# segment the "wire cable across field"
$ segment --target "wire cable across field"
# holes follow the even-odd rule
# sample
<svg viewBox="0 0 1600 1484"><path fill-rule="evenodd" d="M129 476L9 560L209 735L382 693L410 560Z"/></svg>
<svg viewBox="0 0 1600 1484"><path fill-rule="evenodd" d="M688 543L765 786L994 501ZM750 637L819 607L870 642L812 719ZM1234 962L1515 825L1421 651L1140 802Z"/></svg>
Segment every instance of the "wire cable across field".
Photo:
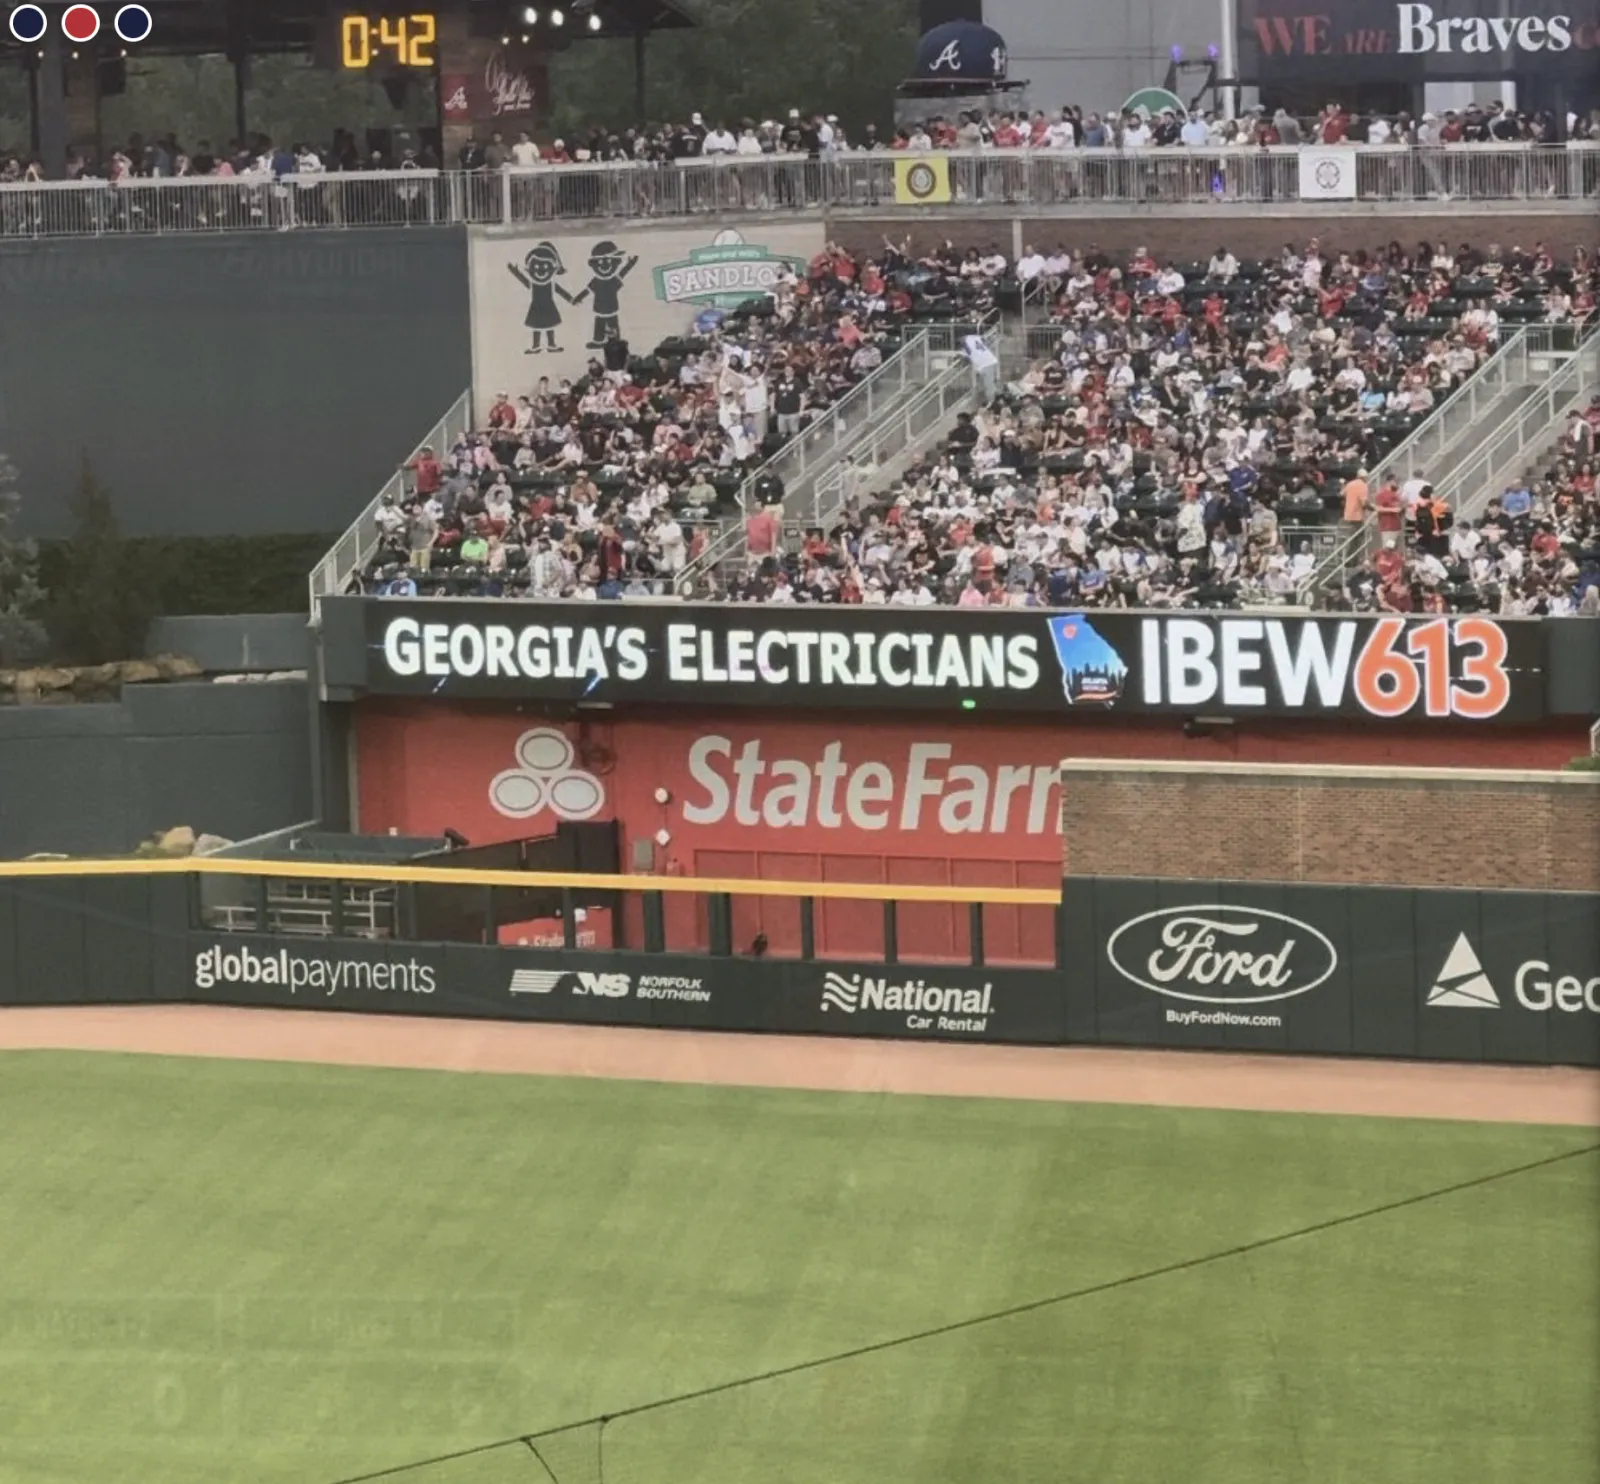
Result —
<svg viewBox="0 0 1600 1484"><path fill-rule="evenodd" d="M921 1330L567 1423L341 1479L334 1484L363 1484L506 1449L524 1447L538 1460L554 1484L561 1484L537 1445L544 1441L597 1426L598 1481L603 1484L603 1436L607 1424L932 1340L1227 1261L1536 1172L1600 1152L1600 1144L1591 1144L1403 1197L1265 1237Z"/></svg>

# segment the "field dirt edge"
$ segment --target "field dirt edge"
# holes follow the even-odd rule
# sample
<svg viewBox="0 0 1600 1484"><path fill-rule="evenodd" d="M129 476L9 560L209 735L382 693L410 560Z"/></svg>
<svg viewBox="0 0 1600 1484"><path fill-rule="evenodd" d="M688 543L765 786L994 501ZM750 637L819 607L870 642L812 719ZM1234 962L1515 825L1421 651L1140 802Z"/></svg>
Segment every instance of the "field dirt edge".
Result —
<svg viewBox="0 0 1600 1484"><path fill-rule="evenodd" d="M0 1050L96 1051L483 1073L572 1076L711 1085L1057 1101L1297 1113L1301 1112L1600 1127L1600 1070L1076 1047L1057 1048L785 1036L200 1006L0 1008Z"/></svg>

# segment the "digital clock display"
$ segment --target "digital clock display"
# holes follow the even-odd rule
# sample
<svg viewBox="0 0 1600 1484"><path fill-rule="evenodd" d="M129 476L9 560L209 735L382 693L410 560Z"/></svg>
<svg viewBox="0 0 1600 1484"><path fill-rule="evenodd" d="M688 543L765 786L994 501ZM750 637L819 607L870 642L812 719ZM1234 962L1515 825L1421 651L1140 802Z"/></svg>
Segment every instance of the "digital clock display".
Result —
<svg viewBox="0 0 1600 1484"><path fill-rule="evenodd" d="M398 66L429 68L436 64L437 19L431 12L395 16L343 15L340 25L340 55L342 67L359 71L386 60Z"/></svg>

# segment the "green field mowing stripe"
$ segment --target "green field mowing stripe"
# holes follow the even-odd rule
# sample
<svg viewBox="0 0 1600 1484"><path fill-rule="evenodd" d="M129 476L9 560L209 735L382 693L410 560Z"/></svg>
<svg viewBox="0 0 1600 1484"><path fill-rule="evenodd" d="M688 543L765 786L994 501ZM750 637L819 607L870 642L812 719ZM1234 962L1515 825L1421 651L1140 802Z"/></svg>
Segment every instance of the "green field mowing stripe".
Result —
<svg viewBox="0 0 1600 1484"><path fill-rule="evenodd" d="M708 1387L1275 1236L1592 1143L1586 1130L809 1093L22 1052L0 1059L0 1481L326 1481ZM606 1431L606 1484L677 1484L706 1479L944 1484L950 1480L1415 1480L1588 1479L1600 1447L1592 1402L1600 1383L1600 1157L1591 1155L1184 1272L615 1422ZM547 1477L527 1454L510 1450L411 1475L412 1484L515 1484ZM560 1484L595 1482L591 1428L546 1444Z"/></svg>

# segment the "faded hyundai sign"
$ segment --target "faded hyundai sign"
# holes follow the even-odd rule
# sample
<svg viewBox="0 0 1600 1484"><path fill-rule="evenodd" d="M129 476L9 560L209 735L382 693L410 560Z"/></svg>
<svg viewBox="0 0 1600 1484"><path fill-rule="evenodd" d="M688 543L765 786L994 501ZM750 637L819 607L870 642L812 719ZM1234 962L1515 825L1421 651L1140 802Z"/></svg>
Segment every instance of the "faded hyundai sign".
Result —
<svg viewBox="0 0 1600 1484"><path fill-rule="evenodd" d="M1219 1005L1255 1004L1288 999L1306 994L1332 977L1339 958L1332 941L1309 923L1266 909L1225 904L1182 905L1143 914L1120 925L1106 941L1107 960L1123 977L1145 989L1172 998Z"/></svg>

